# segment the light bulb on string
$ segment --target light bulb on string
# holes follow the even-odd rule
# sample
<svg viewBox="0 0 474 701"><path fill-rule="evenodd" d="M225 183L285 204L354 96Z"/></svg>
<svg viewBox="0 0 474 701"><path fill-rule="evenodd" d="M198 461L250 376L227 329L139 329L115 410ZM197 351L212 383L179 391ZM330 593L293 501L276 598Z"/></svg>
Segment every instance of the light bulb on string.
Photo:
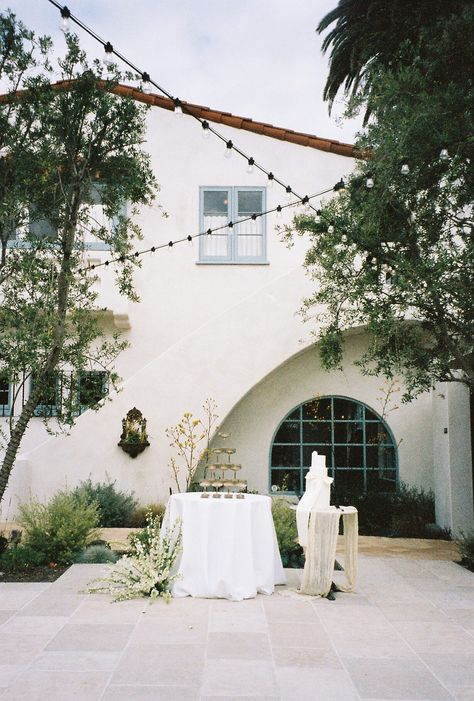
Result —
<svg viewBox="0 0 474 701"><path fill-rule="evenodd" d="M103 62L106 67L110 69L113 64L113 46L110 42L106 42L104 45L104 53Z"/></svg>
<svg viewBox="0 0 474 701"><path fill-rule="evenodd" d="M208 238L211 237L212 233L213 233L211 228L209 228L206 232L206 234Z"/></svg>
<svg viewBox="0 0 474 701"><path fill-rule="evenodd" d="M60 11L61 17L60 29L65 33L69 32L70 30L70 15L71 15L70 11L67 6L63 6Z"/></svg>
<svg viewBox="0 0 474 701"><path fill-rule="evenodd" d="M410 169L408 163L405 161L404 161L401 166L401 174L405 176L409 174L410 173Z"/></svg>
<svg viewBox="0 0 474 701"><path fill-rule="evenodd" d="M209 124L205 119L201 124L203 130L202 134L203 138L207 140L208 139L210 138L210 129Z"/></svg>
<svg viewBox="0 0 474 701"><path fill-rule="evenodd" d="M367 189L372 189L374 186L374 182L373 175L370 171L368 174L367 172L366 185Z"/></svg>
<svg viewBox="0 0 474 701"><path fill-rule="evenodd" d="M142 81L141 88L143 93L146 94L150 94L151 92L151 86L150 77L148 73L147 72L143 72L141 76Z"/></svg>
<svg viewBox="0 0 474 701"><path fill-rule="evenodd" d="M334 232L334 223L332 222L328 225L327 230L327 231L329 234L333 234Z"/></svg>
<svg viewBox="0 0 474 701"><path fill-rule="evenodd" d="M251 156L248 160L248 165L246 169L246 172L249 174L253 174L254 172L254 164L255 162L253 158Z"/></svg>
<svg viewBox="0 0 474 701"><path fill-rule="evenodd" d="M176 97L174 100L174 115L179 118L183 116L182 104L180 100Z"/></svg>
<svg viewBox="0 0 474 701"><path fill-rule="evenodd" d="M301 203L303 206L303 210L306 215L310 214L311 210L311 207L309 202L309 198L308 196L304 196L301 201Z"/></svg>
<svg viewBox="0 0 474 701"><path fill-rule="evenodd" d="M447 162L449 159L449 153L447 148L445 147L443 147L440 152L439 156L439 160L443 162Z"/></svg>
<svg viewBox="0 0 474 701"><path fill-rule="evenodd" d="M340 193L345 191L346 187L346 186L344 181L342 177L334 186L333 190Z"/></svg>
<svg viewBox="0 0 474 701"><path fill-rule="evenodd" d="M174 244L173 245L173 241L169 241L168 246L168 251L171 252Z"/></svg>
<svg viewBox="0 0 474 701"><path fill-rule="evenodd" d="M269 188L273 188L274 182L274 176L272 172L269 172L267 178L268 176L268 186Z"/></svg>
<svg viewBox="0 0 474 701"><path fill-rule="evenodd" d="M321 211L322 210L318 209L315 214L315 221L316 223L320 223L321 217Z"/></svg>
<svg viewBox="0 0 474 701"><path fill-rule="evenodd" d="M227 158L231 158L232 154L233 144L231 140L230 140L226 142L226 150L224 154L225 157Z"/></svg>
<svg viewBox="0 0 474 701"><path fill-rule="evenodd" d="M292 188L289 186L287 186L286 189L287 197L287 201L290 202L291 202L292 196Z"/></svg>
<svg viewBox="0 0 474 701"><path fill-rule="evenodd" d="M193 237L190 235L188 235L187 238L188 246L191 247L193 246Z"/></svg>
<svg viewBox="0 0 474 701"><path fill-rule="evenodd" d="M276 208L276 217L279 219L281 219L282 215L282 206L280 205L279 204Z"/></svg>

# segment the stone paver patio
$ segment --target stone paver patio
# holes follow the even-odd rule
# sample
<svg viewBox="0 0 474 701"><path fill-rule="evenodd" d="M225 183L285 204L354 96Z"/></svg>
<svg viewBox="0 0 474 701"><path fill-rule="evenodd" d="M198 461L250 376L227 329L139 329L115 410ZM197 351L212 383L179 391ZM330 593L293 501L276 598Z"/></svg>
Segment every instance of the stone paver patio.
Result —
<svg viewBox="0 0 474 701"><path fill-rule="evenodd" d="M0 583L0 701L83 701L174 701L243 699L307 701L401 700L443 700L474 701L474 575L451 561L360 555L359 580L356 594L338 594L336 601L302 599L290 588L296 586L301 572L289 571L289 587L279 587L276 595L241 602L195 599L176 599L169 605L142 600L113 604L104 596L77 593L91 580L102 572L103 565L75 565L54 583Z"/></svg>

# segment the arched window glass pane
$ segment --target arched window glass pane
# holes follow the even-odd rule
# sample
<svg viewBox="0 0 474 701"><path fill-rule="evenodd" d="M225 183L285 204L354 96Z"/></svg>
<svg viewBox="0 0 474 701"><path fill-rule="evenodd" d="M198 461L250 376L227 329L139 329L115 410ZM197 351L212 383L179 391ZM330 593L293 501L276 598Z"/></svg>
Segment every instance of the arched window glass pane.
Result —
<svg viewBox="0 0 474 701"><path fill-rule="evenodd" d="M396 448L388 426L375 412L359 402L345 397L317 397L295 408L285 417L276 431L272 446L270 462L270 484L274 490L300 493L304 491L306 473L311 463L311 455L314 450L325 456L329 474L333 478L338 489L346 489L352 492L377 491L394 491L397 484L397 461Z"/></svg>

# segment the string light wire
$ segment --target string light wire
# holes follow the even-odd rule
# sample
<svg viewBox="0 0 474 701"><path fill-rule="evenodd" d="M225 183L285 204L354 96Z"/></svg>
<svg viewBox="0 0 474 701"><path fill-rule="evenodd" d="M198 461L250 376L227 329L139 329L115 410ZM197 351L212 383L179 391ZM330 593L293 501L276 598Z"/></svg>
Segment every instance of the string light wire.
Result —
<svg viewBox="0 0 474 701"><path fill-rule="evenodd" d="M219 132L205 120L195 114L187 108L187 105L178 98L172 95L160 85L153 80L148 72L140 70L136 65L115 49L114 45L110 42L105 40L72 13L66 6L62 6L57 0L48 0L48 2L58 9L62 16L64 16L64 12L68 12L68 19L76 24L96 41L101 44L109 56L114 55L124 63L136 73L141 76L144 82L151 84L160 92L172 101L176 107L180 108L182 113L189 115L199 122L201 126L205 131L207 136L210 132L225 144L229 155L233 150L246 161L248 166L251 162L253 168L257 169L266 175L270 183L277 183L286 190L289 196L294 195L300 202L302 197L289 186L260 164L251 156L243 151L226 137ZM312 210L317 211L310 203L309 205Z"/></svg>
<svg viewBox="0 0 474 701"><path fill-rule="evenodd" d="M210 228L193 235L190 234L179 239L158 245L154 245L147 249L140 251L135 251L126 255L121 255L117 257L79 269L79 273L85 272L114 263L130 261L148 253L154 253L159 250L164 249L170 249L174 246L185 242L190 243L195 239L205 236L210 236L214 233L230 227L232 228L248 221L254 221L258 218L274 212L280 212L284 209L290 208L302 204L307 205L311 199L333 192L334 188L332 187L309 196L305 196L297 201L282 205L278 205L271 209L258 213L254 213L235 222L230 221L223 225L214 228Z"/></svg>

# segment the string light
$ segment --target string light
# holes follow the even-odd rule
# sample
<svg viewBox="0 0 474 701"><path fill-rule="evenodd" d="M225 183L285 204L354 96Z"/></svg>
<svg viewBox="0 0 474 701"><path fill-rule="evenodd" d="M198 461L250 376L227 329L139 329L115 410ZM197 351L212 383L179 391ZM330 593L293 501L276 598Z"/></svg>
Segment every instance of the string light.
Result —
<svg viewBox="0 0 474 701"><path fill-rule="evenodd" d="M332 221L328 226L327 228L327 232L330 234L333 234L334 232L334 225Z"/></svg>
<svg viewBox="0 0 474 701"><path fill-rule="evenodd" d="M127 259L132 260L148 253L155 253L157 250L165 248L170 249L175 245L180 243L187 242L192 245L194 238L205 236L209 237L216 231L221 231L229 227L231 228L244 223L250 220L254 221L258 218L275 212L277 218L281 218L283 209L294 207L302 203L307 197L308 201L314 198L330 193L334 188L329 188L309 196L307 196L299 200L285 205L278 205L272 209L267 210L263 212L254 213L235 222L229 222L213 229L209 228L207 230L194 235L189 235L181 239L156 246L152 246L148 249L141 251L136 251L126 256L122 254L118 258L109 260L96 264L85 269L79 269L79 273L86 272L90 269L103 266L107 266L116 262L125 263Z"/></svg>
<svg viewBox="0 0 474 701"><path fill-rule="evenodd" d="M70 11L67 6L63 6L60 11L61 17L60 29L65 33L69 32L70 30L70 15L71 15Z"/></svg>
<svg viewBox="0 0 474 701"><path fill-rule="evenodd" d="M226 143L226 150L224 154L225 157L227 158L231 158L232 154L233 144L231 140L228 140Z"/></svg>
<svg viewBox="0 0 474 701"><path fill-rule="evenodd" d="M106 67L110 69L110 68L113 64L113 54L114 50L112 45L109 41L104 44L104 53L103 62Z"/></svg>
<svg viewBox="0 0 474 701"><path fill-rule="evenodd" d="M268 186L269 188L273 188L274 180L274 176L272 172L269 172L267 176L268 180Z"/></svg>
<svg viewBox="0 0 474 701"><path fill-rule="evenodd" d="M113 46L98 35L78 18L70 13L70 19L88 34L98 42L102 44L104 48L109 47L109 52L106 48L106 53L112 53L134 71L139 75L143 76L144 74L137 66L123 55L114 49ZM227 145L229 142L226 137L213 128L204 126L204 121L201 117L190 112L187 113L198 121L203 127L203 132L207 137L206 131L211 132L219 139ZM175 103L176 99L171 94L154 81L150 79L150 83L158 89L162 94ZM248 161L250 157L243 151L233 145L233 150ZM257 168L268 177L269 173L266 169L254 160L255 169ZM64 9L57 0L48 0L53 6L57 8L61 13ZM269 178L269 182L275 181L283 187L286 187L284 183L272 174L272 178ZM107 56L107 60L111 66L113 61ZM297 192L293 192L294 197L300 197ZM227 158L231 155L226 153Z"/></svg>
<svg viewBox="0 0 474 701"><path fill-rule="evenodd" d="M202 135L205 140L209 139L211 134L209 124L206 120L203 120L201 124L203 130Z"/></svg>
<svg viewBox="0 0 474 701"><path fill-rule="evenodd" d="M287 186L286 189L287 197L287 201L290 202L292 197L292 188L289 186Z"/></svg>
<svg viewBox="0 0 474 701"><path fill-rule="evenodd" d="M174 113L176 117L182 117L183 115L182 105L181 101L177 98L175 98L174 101L174 105L175 105L174 109Z"/></svg>
<svg viewBox="0 0 474 701"><path fill-rule="evenodd" d="M444 146L441 150L439 155L439 159L443 162L445 162L449 160L449 153L447 148L445 147Z"/></svg>
<svg viewBox="0 0 474 701"><path fill-rule="evenodd" d="M346 186L344 181L341 177L340 181L337 182L333 188L335 192L342 192L346 190Z"/></svg>
<svg viewBox="0 0 474 701"><path fill-rule="evenodd" d="M408 164L405 160L402 164L401 169L401 174L405 176L409 174L410 173L410 169Z"/></svg>
<svg viewBox="0 0 474 701"><path fill-rule="evenodd" d="M248 160L248 166L246 170L247 173L249 174L253 174L254 172L254 164L255 162L253 158L251 156Z"/></svg>
<svg viewBox="0 0 474 701"><path fill-rule="evenodd" d="M321 210L319 209L316 211L315 220L316 223L320 223L321 217Z"/></svg>
<svg viewBox="0 0 474 701"><path fill-rule="evenodd" d="M151 88L150 77L148 73L147 72L143 72L141 76L142 81L142 85L141 87L144 94L150 94L151 92Z"/></svg>
<svg viewBox="0 0 474 701"><path fill-rule="evenodd" d="M368 174L367 172L366 186L368 189L372 189L374 186L374 181L373 176L371 172L369 172Z"/></svg>

